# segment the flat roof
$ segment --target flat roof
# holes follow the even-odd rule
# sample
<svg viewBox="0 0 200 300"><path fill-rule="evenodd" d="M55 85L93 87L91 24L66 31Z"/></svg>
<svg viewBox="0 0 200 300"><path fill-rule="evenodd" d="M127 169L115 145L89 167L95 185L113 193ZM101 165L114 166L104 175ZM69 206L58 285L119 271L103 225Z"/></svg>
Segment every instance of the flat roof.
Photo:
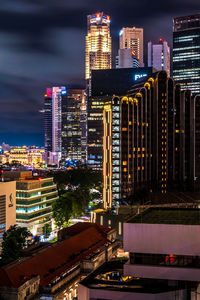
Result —
<svg viewBox="0 0 200 300"><path fill-rule="evenodd" d="M160 279L145 279L141 278L127 277L123 276L123 266L125 261L116 260L114 261L106 262L92 273L89 275L78 284L80 284L90 289L96 289L109 290L121 292L143 293L154 294L162 293L177 290L177 286L168 286L168 281Z"/></svg>
<svg viewBox="0 0 200 300"><path fill-rule="evenodd" d="M129 219L127 223L136 223L155 224L159 224L190 225L200 225L200 209L196 208L183 208L161 207L152 207L154 208L149 208L144 211L140 214L135 216L134 217Z"/></svg>

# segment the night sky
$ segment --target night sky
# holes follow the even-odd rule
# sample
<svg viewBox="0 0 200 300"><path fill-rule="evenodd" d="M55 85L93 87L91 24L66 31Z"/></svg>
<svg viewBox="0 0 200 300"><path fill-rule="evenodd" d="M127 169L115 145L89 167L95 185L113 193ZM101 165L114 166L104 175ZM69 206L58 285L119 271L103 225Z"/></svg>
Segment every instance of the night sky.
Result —
<svg viewBox="0 0 200 300"><path fill-rule="evenodd" d="M157 41L160 36L166 39L172 46L172 17L196 13L200 11L200 4L198 0L105 0L4 0L0 8L0 143L5 142L11 145L35 144L43 146L43 125L42 120L43 116L39 111L43 106L43 96L47 86L65 85L69 87L84 86L84 37L86 33L87 15L101 11L111 16L111 33L113 40L113 55L115 55L118 45L118 36L121 26L135 26L144 28L145 49L147 40Z"/></svg>

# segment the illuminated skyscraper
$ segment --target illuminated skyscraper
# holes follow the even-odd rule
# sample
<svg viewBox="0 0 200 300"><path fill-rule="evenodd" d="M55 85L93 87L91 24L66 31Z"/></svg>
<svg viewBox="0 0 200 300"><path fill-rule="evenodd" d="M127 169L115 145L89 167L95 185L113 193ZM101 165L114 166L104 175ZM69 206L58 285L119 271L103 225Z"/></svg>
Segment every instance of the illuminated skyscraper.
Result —
<svg viewBox="0 0 200 300"><path fill-rule="evenodd" d="M122 28L119 35L120 35L120 49L132 49L130 50L134 51L135 57L139 60L140 64L140 68L144 66L143 59L143 28L129 27L131 28L129 28L126 27Z"/></svg>
<svg viewBox="0 0 200 300"><path fill-rule="evenodd" d="M189 88L192 92L196 94L200 93L200 12L199 14L190 16L176 18L174 19L173 34L173 76L176 82L180 84L182 89Z"/></svg>
<svg viewBox="0 0 200 300"><path fill-rule="evenodd" d="M87 35L85 41L86 41L85 50L85 78L88 79L91 77L91 70L106 69L111 69L112 64L111 57L111 47L110 24L110 17L102 12L92 15L88 15L87 19L88 23Z"/></svg>
<svg viewBox="0 0 200 300"><path fill-rule="evenodd" d="M175 84L173 79L167 76L166 71L161 71L153 74L145 79L138 81L131 89L125 97L113 96L112 100L107 102L104 106L103 121L104 130L103 143L103 197L105 209L112 207L112 201L126 201L130 203L146 197L153 192L164 194L168 192L177 191L200 191L200 161L199 157L200 141L200 96L191 96L191 90L181 91L179 84Z"/></svg>
<svg viewBox="0 0 200 300"><path fill-rule="evenodd" d="M170 48L168 45L167 41L164 41L161 37L158 44L152 44L152 41L148 42L148 66L151 67L155 68L158 71L164 70L166 71L168 76L170 76Z"/></svg>
<svg viewBox="0 0 200 300"><path fill-rule="evenodd" d="M47 156L49 156L49 152L55 153L55 154L58 158L61 156L62 138L61 134L62 128L61 129L62 121L62 97L66 96L67 92L65 87L54 87L50 88L47 88L47 91L45 95L44 106L44 118L45 140L45 149Z"/></svg>
<svg viewBox="0 0 200 300"><path fill-rule="evenodd" d="M67 97L63 98L62 105L62 159L77 161L81 161L82 157L82 150L84 142L86 148L86 142L84 138L84 133L86 129L84 131L84 126L86 126L86 118L83 118L82 114L84 113L83 108L84 110L83 103L85 99L85 91L81 89L68 89L67 93ZM86 156L86 154L83 155Z"/></svg>

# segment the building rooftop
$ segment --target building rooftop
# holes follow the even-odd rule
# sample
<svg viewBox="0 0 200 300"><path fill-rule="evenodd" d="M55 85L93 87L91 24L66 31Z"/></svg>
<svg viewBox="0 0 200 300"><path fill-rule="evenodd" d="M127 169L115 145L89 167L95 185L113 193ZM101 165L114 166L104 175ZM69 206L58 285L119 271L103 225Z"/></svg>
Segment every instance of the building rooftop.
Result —
<svg viewBox="0 0 200 300"><path fill-rule="evenodd" d="M186 208L156 207L152 207L154 208L149 208L144 211L140 214L135 216L127 221L129 222L127 223L136 223L155 224L171 224L178 225L176 224L183 225L200 225L200 209L196 208Z"/></svg>
<svg viewBox="0 0 200 300"><path fill-rule="evenodd" d="M57 277L61 276L62 273L69 269L69 270L83 259L90 255L95 251L109 242L105 237L96 227L92 225L85 229L81 231L81 227L85 227L84 223L82 223L76 227L79 227L81 232L75 229L76 234L63 241L52 244L52 246L41 250L30 257L26 258L16 261L11 264L4 266L0 268L0 286L9 286L17 288L19 287L29 279L38 275L40 276L40 286L44 287L52 283L55 279Z"/></svg>
<svg viewBox="0 0 200 300"><path fill-rule="evenodd" d="M58 233L58 236L59 240L65 239L71 237L88 229L93 227L101 234L105 237L108 235L106 234L112 230L108 227L96 224L97 223L83 222L79 222L74 225L66 228L61 229Z"/></svg>
<svg viewBox="0 0 200 300"><path fill-rule="evenodd" d="M117 260L115 261L111 261L105 263L92 273L80 282L81 285L85 286L90 289L96 289L109 290L121 292L145 293L155 294L162 293L170 291L177 290L177 287L169 286L167 280L143 279L136 278L129 276L123 276L123 266L125 262Z"/></svg>

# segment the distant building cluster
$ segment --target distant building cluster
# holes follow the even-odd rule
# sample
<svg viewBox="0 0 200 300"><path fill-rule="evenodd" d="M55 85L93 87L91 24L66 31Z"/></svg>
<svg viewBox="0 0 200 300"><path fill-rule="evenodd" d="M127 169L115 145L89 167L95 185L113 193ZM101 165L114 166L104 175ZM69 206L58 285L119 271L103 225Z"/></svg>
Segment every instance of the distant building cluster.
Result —
<svg viewBox="0 0 200 300"><path fill-rule="evenodd" d="M20 165L27 166L35 168L43 168L45 164L45 150L43 149L38 148L34 146L30 147L25 146L21 147L10 147L8 146L7 148L3 147L1 152L0 155L0 165L11 165L15 166L16 165Z"/></svg>

